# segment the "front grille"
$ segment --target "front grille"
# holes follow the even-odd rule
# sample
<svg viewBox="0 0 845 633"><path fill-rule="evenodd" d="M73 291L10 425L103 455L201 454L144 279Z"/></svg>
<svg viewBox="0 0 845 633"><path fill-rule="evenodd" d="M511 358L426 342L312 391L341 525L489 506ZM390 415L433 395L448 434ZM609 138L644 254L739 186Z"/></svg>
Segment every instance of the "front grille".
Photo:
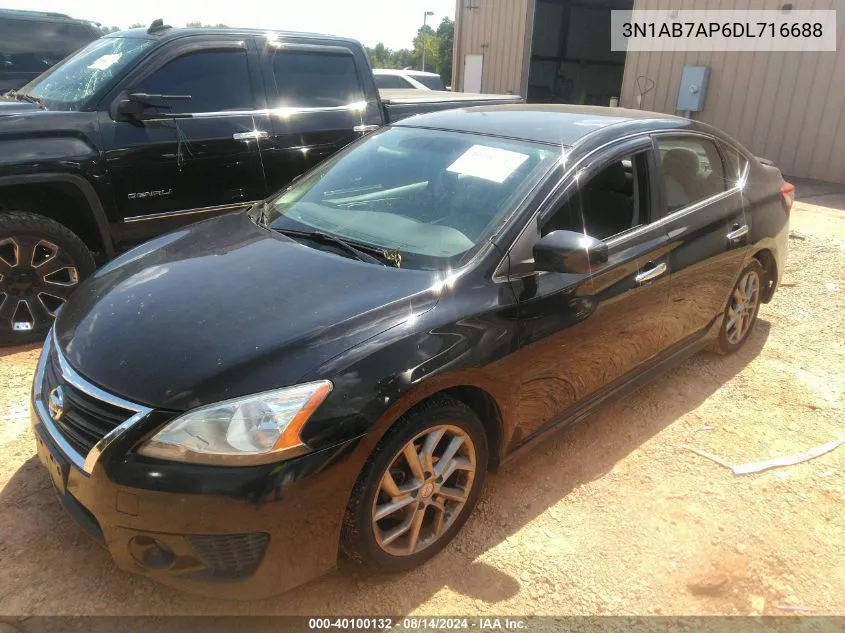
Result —
<svg viewBox="0 0 845 633"><path fill-rule="evenodd" d="M64 396L63 414L57 420L53 419L53 424L66 441L83 457L87 455L91 448L108 433L132 416L136 412L106 402L87 393L67 380L62 374L56 350L54 346L46 363L41 395L48 410L50 394L56 387L61 386Z"/></svg>
<svg viewBox="0 0 845 633"><path fill-rule="evenodd" d="M264 555L269 539L269 535L265 533L249 533L229 535L191 535L186 538L199 554L207 569L189 574L196 579L234 580L249 577L255 571Z"/></svg>

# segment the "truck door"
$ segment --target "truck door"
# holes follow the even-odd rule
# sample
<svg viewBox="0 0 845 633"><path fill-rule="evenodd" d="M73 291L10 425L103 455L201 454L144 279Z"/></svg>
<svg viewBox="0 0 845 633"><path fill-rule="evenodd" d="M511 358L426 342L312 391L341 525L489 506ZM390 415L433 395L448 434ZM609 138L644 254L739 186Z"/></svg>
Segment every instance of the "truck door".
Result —
<svg viewBox="0 0 845 633"><path fill-rule="evenodd" d="M379 103L374 91L365 91L360 72L370 72L367 63L359 63L353 50L342 45L306 43L293 39L267 39L262 46L262 69L267 90L271 123L270 137L261 141L263 161L270 193L284 186L294 178L361 136L378 128L383 121Z"/></svg>
<svg viewBox="0 0 845 633"><path fill-rule="evenodd" d="M245 207L263 196L265 186L258 143L261 112L257 110L247 42L242 39L205 36L178 41L165 48L130 76L118 89L120 97L136 92L151 95L190 96L188 100L148 99L154 106L151 113L163 116L141 121L115 115L114 107L100 118L106 158L116 200L117 218L112 219L119 228L115 231L120 241L134 242L208 216ZM189 114L189 118L166 118L165 114Z"/></svg>

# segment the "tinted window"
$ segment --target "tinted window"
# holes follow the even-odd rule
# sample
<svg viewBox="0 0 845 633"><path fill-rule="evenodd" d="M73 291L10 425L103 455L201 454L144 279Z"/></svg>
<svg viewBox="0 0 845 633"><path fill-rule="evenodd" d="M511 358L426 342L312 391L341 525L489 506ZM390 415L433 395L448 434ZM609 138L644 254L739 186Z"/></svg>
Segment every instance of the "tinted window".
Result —
<svg viewBox="0 0 845 633"><path fill-rule="evenodd" d="M725 172L729 188L732 182L739 180L748 161L735 150L729 146L724 144L720 144L720 150L725 162Z"/></svg>
<svg viewBox="0 0 845 633"><path fill-rule="evenodd" d="M677 137L657 136L656 141L661 160L663 182L666 194L667 211L671 212L722 192L726 191L725 169L718 151L714 143L702 138L694 137Z"/></svg>
<svg viewBox="0 0 845 633"><path fill-rule="evenodd" d="M605 167L597 174L585 182L579 181L577 187L573 192L543 227L541 233L544 235L556 230L567 230L586 233L591 236L603 240L649 221L648 182L646 174L647 167L646 152L641 152L613 162Z"/></svg>
<svg viewBox="0 0 845 633"><path fill-rule="evenodd" d="M467 260L517 207L525 195L560 158L560 150L549 146L463 133L396 127L370 136L320 165L268 205L267 218L273 227L333 233L344 238L389 250L397 249L402 255L402 267L446 269Z"/></svg>
<svg viewBox="0 0 845 633"><path fill-rule="evenodd" d="M75 23L0 18L0 69L13 72L30 72L41 73L67 56L99 37L99 33L91 26Z"/></svg>
<svg viewBox="0 0 845 633"><path fill-rule="evenodd" d="M42 99L51 109L59 109L70 110L78 107L131 65L142 53L154 44L151 40L131 38L111 38L107 37L96 40L55 67L49 72L33 80L22 88L23 92Z"/></svg>
<svg viewBox="0 0 845 633"><path fill-rule="evenodd" d="M174 59L154 72L133 89L133 91L153 94L190 95L191 99L187 101L169 101L167 111L178 113L218 112L253 108L254 104L248 70L246 52L241 50L198 52Z"/></svg>
<svg viewBox="0 0 845 633"><path fill-rule="evenodd" d="M413 86L403 78L401 76L393 75L374 75L374 77L377 88L382 89L402 89L413 88Z"/></svg>
<svg viewBox="0 0 845 633"><path fill-rule="evenodd" d="M439 91L445 91L446 88L442 80L439 76L415 75L410 75L416 80L432 90Z"/></svg>
<svg viewBox="0 0 845 633"><path fill-rule="evenodd" d="M276 107L336 107L354 103L364 100L362 94L352 55L274 51L272 61L272 65L279 100Z"/></svg>

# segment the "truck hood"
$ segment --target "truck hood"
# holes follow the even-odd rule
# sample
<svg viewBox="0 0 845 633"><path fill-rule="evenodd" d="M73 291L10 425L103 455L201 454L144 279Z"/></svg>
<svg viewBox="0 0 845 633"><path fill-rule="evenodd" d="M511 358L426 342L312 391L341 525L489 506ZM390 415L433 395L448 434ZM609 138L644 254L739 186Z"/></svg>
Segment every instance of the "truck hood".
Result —
<svg viewBox="0 0 845 633"><path fill-rule="evenodd" d="M55 325L57 343L71 366L86 378L107 391L142 405L180 411L225 399L295 384L338 354L435 306L437 296L427 290L433 283L433 272L396 269L359 261L314 249L254 224L243 212L201 222L147 243L119 257L80 285L62 310Z"/></svg>
<svg viewBox="0 0 845 633"><path fill-rule="evenodd" d="M0 96L0 116L23 113L43 111L37 104L22 100L17 100L11 97Z"/></svg>

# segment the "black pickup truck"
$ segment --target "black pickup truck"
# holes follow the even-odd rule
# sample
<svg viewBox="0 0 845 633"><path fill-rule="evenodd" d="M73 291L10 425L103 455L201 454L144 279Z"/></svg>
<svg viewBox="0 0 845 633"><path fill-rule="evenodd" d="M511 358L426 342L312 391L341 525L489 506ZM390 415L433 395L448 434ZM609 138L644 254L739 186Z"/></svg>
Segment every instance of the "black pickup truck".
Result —
<svg viewBox="0 0 845 633"><path fill-rule="evenodd" d="M442 93L379 95L364 48L356 41L322 35L239 29L173 29L156 20L150 28L125 31L100 38L21 88L0 97L0 344L17 344L41 338L73 288L102 262L144 240L196 220L250 206L354 140L388 123L414 114L471 105L520 102L522 97Z"/></svg>

